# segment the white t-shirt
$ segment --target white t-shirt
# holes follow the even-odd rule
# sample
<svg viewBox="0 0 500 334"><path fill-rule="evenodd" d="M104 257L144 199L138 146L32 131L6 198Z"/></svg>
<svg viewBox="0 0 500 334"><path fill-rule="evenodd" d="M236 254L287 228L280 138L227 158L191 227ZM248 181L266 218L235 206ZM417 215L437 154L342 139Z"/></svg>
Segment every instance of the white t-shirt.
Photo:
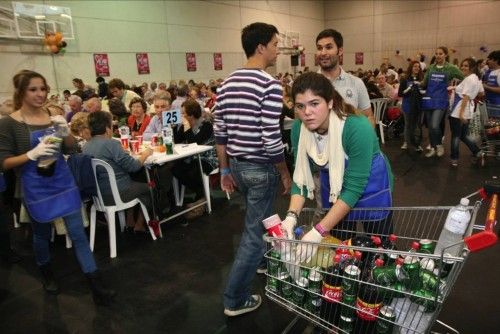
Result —
<svg viewBox="0 0 500 334"><path fill-rule="evenodd" d="M463 117L466 119L472 119L472 114L475 105L473 101L480 92L484 91L482 84L476 74L469 74L455 89L455 94L463 98L466 94L469 97L469 101L464 109L464 113ZM451 114L452 117L459 118L459 113L460 107L463 102L463 99L455 106Z"/></svg>

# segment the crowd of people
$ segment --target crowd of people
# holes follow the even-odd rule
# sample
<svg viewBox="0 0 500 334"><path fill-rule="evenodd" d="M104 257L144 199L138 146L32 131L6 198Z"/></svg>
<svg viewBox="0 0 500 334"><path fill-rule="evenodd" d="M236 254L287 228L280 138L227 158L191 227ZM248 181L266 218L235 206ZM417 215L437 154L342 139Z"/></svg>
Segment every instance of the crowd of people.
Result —
<svg viewBox="0 0 500 334"><path fill-rule="evenodd" d="M75 91L64 91L63 96L51 95L45 78L38 73L24 69L13 77L14 99L3 103L0 124L0 172L15 171L16 195L27 208L31 222L36 262L42 274L44 289L49 293L58 293L59 289L51 270L48 244L50 237L50 221L57 217L63 218L83 272L87 275L96 303L109 304L116 293L103 284L83 229L79 198L74 191L75 187L57 144L42 139L47 129L53 127L63 132L62 153L71 155L78 151L109 163L114 170L119 192L124 202L137 197L148 207L152 207L149 189L140 171L152 151L149 147L137 155L130 155L114 137L119 135L119 127L128 127L132 138L140 136L148 142L164 128L162 113L176 109L182 113L182 124L173 126L174 142L210 145L215 149L203 155L201 169L207 174L219 167L222 190L230 193L237 190L242 193L246 206L243 235L224 292L224 314L235 316L257 309L262 297L250 294L250 285L255 273L265 270L262 220L272 214L273 203L281 183L283 196L291 193L289 208L282 225L290 238L307 197L316 201L319 212L315 227L303 236L302 240L314 243L338 229L353 230L351 208L391 206L393 178L389 161L379 146L370 99L387 98L402 109L404 120L404 140L401 149L422 152L423 122L427 126L429 141L426 157L442 157L445 152L443 141L445 116L448 110L451 133L450 160L453 167L458 166L459 141L463 141L470 150L475 161L481 161L485 154L468 137L468 123L481 97L486 94L487 111L496 116L500 107L500 51L491 52L485 62L466 57L457 67L448 62L448 49L443 46L437 48L432 62L427 66L422 59L409 60L407 70L396 69L384 62L377 70L344 71L339 61L345 44L341 32L325 28L316 38L318 70L271 75L264 70L275 64L278 53L277 27L263 23L252 23L242 30L242 44L247 60L246 64L229 75L226 79L210 80L208 84L182 80L129 86L117 77L107 82L101 76L96 79L97 87L91 87L78 78L73 79ZM204 200L203 184L199 178L199 164L190 158L163 166L161 190L170 192L172 176L195 193L194 201ZM363 223L366 232L386 235L392 233L391 217L383 214ZM51 199L52 206L60 201L62 209L50 215L32 203L44 194L43 189L65 195ZM127 229L138 233L147 230L147 222L139 211L129 210L127 214ZM36 177L40 171L39 159L46 156L56 156L55 169L44 178ZM113 204L108 178L103 171L96 176L106 204ZM287 167L285 143L293 153L294 169ZM302 262L313 255L298 246L296 257ZM284 129L285 118L296 119L288 133ZM4 247L4 253L15 260L10 247ZM6 217L2 217L0 227L6 226ZM6 232L0 228L0 237L5 239ZM168 197L162 207L169 208Z"/></svg>

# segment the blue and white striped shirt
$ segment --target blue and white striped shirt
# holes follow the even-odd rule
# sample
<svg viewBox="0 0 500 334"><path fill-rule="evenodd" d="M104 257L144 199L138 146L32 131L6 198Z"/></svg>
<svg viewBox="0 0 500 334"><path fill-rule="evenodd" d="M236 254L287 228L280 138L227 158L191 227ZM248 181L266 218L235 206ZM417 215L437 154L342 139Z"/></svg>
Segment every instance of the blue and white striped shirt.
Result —
<svg viewBox="0 0 500 334"><path fill-rule="evenodd" d="M214 115L214 130L216 143L227 146L226 151L229 156L241 158L259 163L278 163L284 160L282 137L279 126L279 121L282 109L282 85L265 71L256 69L238 69L227 78L217 92L217 100Z"/></svg>

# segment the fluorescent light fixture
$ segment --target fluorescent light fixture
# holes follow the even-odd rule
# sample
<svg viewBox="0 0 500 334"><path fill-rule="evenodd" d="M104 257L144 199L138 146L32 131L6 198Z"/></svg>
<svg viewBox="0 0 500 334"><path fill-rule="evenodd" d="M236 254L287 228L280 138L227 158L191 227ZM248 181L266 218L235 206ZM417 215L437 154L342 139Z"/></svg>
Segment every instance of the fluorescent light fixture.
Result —
<svg viewBox="0 0 500 334"><path fill-rule="evenodd" d="M58 7L54 6L49 6L50 9L55 11L58 10Z"/></svg>
<svg viewBox="0 0 500 334"><path fill-rule="evenodd" d="M34 15L35 19L40 20L46 19L46 16L44 15L35 15L35 17Z"/></svg>
<svg viewBox="0 0 500 334"><path fill-rule="evenodd" d="M71 16L66 14L60 14L60 16L68 19L71 19Z"/></svg>

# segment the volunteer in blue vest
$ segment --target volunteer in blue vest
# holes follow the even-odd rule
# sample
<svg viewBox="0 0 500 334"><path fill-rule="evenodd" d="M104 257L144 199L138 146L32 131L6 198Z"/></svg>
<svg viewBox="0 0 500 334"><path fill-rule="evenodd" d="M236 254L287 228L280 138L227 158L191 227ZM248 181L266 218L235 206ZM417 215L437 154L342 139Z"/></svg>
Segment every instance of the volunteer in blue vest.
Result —
<svg viewBox="0 0 500 334"><path fill-rule="evenodd" d="M500 50L495 50L489 54L487 58L487 62L489 69L489 73L483 86L485 91L486 99L486 104L489 117L495 117L500 118Z"/></svg>
<svg viewBox="0 0 500 334"><path fill-rule="evenodd" d="M443 133L440 127L440 124L444 117L448 108L449 102L447 89L453 79L463 80L463 75L457 67L447 62L448 50L446 46L441 46L436 49L435 56L435 62L429 68L425 74L422 86L426 91L425 95L422 99L422 108L424 111L429 132L429 136L431 148L425 156L429 158L436 156L440 157L444 155L445 151L442 142Z"/></svg>
<svg viewBox="0 0 500 334"><path fill-rule="evenodd" d="M54 142L55 138L46 136L50 130L57 128L66 136L62 138L62 151L68 153L75 147L75 139L69 134L69 128L63 116L52 117L42 108L47 99L48 87L45 79L41 74L27 70L22 70L13 77L15 111L7 117L0 119L0 172L12 169L16 172L17 181L16 196L21 197L31 219L33 234L33 244L36 262L40 269L45 291L50 294L59 294L59 288L51 269L49 246L52 228L51 222L55 217L49 220L48 215L66 212L58 216L63 218L81 268L88 280L96 304L110 304L116 292L104 287L85 233L81 213L81 202L78 189L62 155ZM51 154L55 161L45 169L36 161Z"/></svg>
<svg viewBox="0 0 500 334"><path fill-rule="evenodd" d="M354 231L356 221L362 221L366 233L386 236L393 232L389 212L385 210L356 212L352 208L391 207L392 200L393 177L389 162L380 149L377 136L368 119L351 105L346 103L339 93L334 89L327 78L318 73L308 72L298 77L294 82L292 90L296 113L300 118L293 123L291 138L295 160L295 168L289 208L283 226L290 238L307 197L313 199L315 186L312 175L314 171L320 170L322 206L329 211L314 228L303 236L302 240L317 243L333 229ZM305 261L315 253L315 247L307 247L302 243L297 252L298 261ZM333 233L344 240L353 233Z"/></svg>

